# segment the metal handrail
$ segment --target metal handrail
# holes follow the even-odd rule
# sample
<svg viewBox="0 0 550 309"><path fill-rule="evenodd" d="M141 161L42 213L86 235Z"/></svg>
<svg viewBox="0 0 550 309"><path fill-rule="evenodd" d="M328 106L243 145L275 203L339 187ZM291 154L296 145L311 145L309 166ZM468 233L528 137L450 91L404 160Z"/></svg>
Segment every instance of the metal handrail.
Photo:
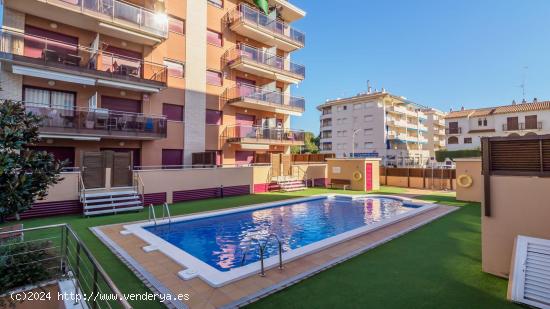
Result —
<svg viewBox="0 0 550 309"><path fill-rule="evenodd" d="M301 166L297 165L292 165L292 168L296 168L298 169L298 173L297 178L300 179L300 171L302 172L304 177L303 177L305 184L306 188L308 187L308 183L307 170L304 170ZM313 187L313 181L312 179L312 183L311 187Z"/></svg>
<svg viewBox="0 0 550 309"><path fill-rule="evenodd" d="M142 179L139 173L134 172L134 185L135 189L140 197L143 206L145 204L144 195L144 184ZM131 169L132 169L131 165L130 168Z"/></svg>
<svg viewBox="0 0 550 309"><path fill-rule="evenodd" d="M86 192L86 189L84 183L82 175L82 171L78 173L79 183L78 188L79 196L81 203L83 200L83 194L87 193Z"/></svg>
<svg viewBox="0 0 550 309"><path fill-rule="evenodd" d="M282 243L279 237L275 234L269 234L264 240L266 241L262 244L260 239L254 238L252 240L257 242L259 246L260 252L260 275L261 277L265 277L264 257L265 251L266 248L269 243L269 242L274 236L277 241L278 245L279 265L279 269L281 270L283 269L282 248ZM244 252L241 261L241 267L244 263L245 259L250 247L251 244L252 246L252 242L251 242Z"/></svg>
<svg viewBox="0 0 550 309"><path fill-rule="evenodd" d="M168 203L166 201L163 205L163 209L162 218L164 221L165 217L165 211L168 219L168 222L171 223L171 216Z"/></svg>
<svg viewBox="0 0 550 309"><path fill-rule="evenodd" d="M152 219L156 227L157 223L157 221L155 212L153 204L151 204L149 205L148 214L148 221L152 221L150 220Z"/></svg>

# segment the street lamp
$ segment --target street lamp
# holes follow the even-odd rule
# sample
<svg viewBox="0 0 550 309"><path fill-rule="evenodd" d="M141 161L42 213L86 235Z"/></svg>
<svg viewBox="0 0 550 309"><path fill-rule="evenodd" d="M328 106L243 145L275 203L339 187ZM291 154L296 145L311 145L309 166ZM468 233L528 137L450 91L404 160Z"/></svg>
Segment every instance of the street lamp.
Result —
<svg viewBox="0 0 550 309"><path fill-rule="evenodd" d="M360 129L358 129L354 131L352 135L352 156L355 157L355 135L360 131L362 130Z"/></svg>

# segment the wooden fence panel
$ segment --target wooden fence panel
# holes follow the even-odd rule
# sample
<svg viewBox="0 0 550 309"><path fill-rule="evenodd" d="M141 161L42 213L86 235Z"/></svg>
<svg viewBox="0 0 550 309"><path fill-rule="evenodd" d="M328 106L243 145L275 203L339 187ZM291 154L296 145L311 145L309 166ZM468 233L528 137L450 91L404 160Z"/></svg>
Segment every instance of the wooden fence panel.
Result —
<svg viewBox="0 0 550 309"><path fill-rule="evenodd" d="M452 169L441 169L419 168L403 168L381 167L380 170L380 184L390 186L406 187L410 188L441 189L441 190L446 189L453 190L456 182L456 170Z"/></svg>

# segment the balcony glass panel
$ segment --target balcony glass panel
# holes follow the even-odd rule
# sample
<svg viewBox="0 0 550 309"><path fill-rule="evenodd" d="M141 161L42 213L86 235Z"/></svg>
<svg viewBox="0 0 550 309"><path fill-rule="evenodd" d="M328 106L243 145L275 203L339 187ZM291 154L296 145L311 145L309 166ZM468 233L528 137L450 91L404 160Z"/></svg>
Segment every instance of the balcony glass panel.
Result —
<svg viewBox="0 0 550 309"><path fill-rule="evenodd" d="M278 105L282 107L288 106L294 108L302 110L306 109L305 108L305 99L301 97L295 97L287 95L279 91L268 90L258 87L246 84L242 84L235 87L231 88L226 91L226 96L229 101L233 101L247 99L255 100L265 102L269 104Z"/></svg>
<svg viewBox="0 0 550 309"><path fill-rule="evenodd" d="M271 67L277 70L286 71L300 76L304 79L305 75L305 66L293 63L281 57L251 46L243 44L240 44L239 46L226 52L225 57L226 63L230 64L237 60L245 59L254 62Z"/></svg>

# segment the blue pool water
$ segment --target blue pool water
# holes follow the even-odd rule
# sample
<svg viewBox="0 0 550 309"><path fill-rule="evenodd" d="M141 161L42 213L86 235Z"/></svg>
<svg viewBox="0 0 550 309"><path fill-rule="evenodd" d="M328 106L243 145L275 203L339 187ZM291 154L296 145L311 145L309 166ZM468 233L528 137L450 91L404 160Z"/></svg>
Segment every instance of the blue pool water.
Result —
<svg viewBox="0 0 550 309"><path fill-rule="evenodd" d="M420 206L403 204L401 200L386 198L363 198L354 200L347 198L329 198L324 197L299 203L283 204L266 208L173 223L169 224L147 227L148 231L221 271L227 271L259 260L259 247L256 242L264 242L268 235L275 234L280 238L283 244L283 251L288 251L367 225L407 212ZM276 240L267 243L266 256L278 255L278 247Z"/></svg>

